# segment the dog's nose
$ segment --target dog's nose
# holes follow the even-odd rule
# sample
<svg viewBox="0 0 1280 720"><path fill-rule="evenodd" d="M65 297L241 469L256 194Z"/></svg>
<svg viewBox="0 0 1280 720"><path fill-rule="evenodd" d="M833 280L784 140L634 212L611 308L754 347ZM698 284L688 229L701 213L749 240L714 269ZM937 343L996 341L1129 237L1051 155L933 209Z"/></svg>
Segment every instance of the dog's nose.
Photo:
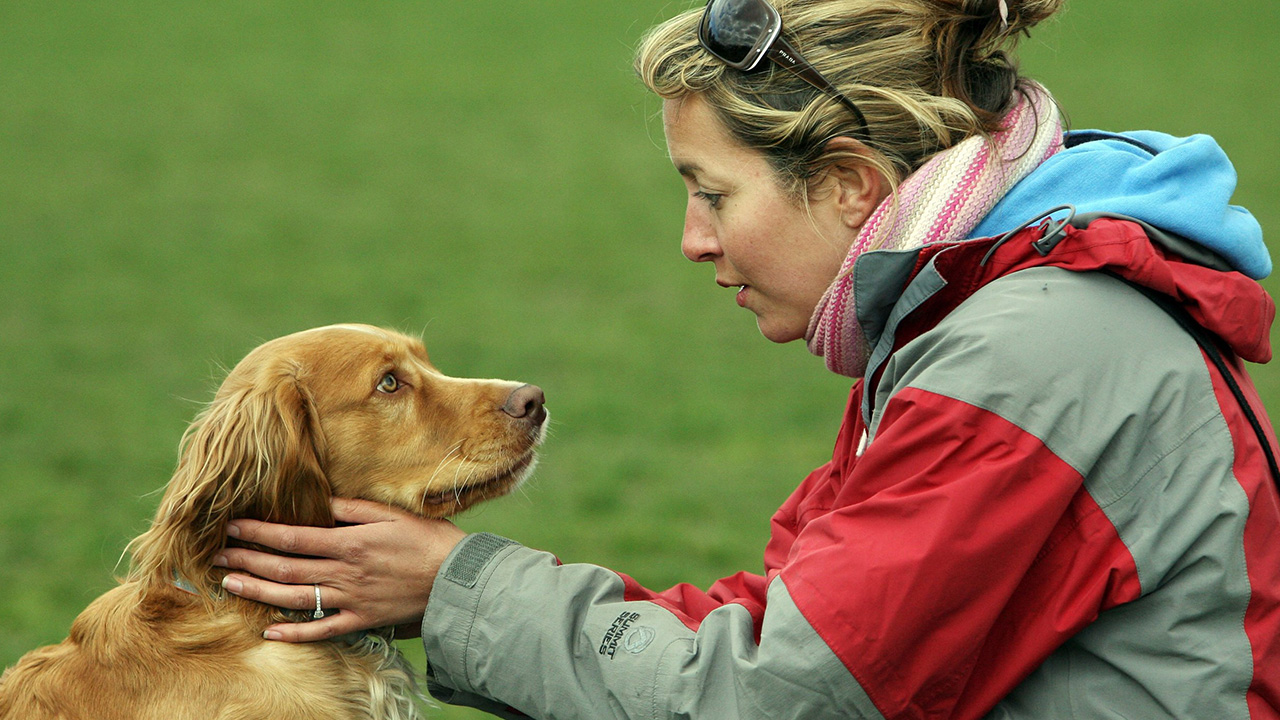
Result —
<svg viewBox="0 0 1280 720"><path fill-rule="evenodd" d="M545 394L537 385L526 384L517 388L511 393L502 407L502 411L515 419L524 419L536 426L541 424L545 420L547 413L545 407Z"/></svg>

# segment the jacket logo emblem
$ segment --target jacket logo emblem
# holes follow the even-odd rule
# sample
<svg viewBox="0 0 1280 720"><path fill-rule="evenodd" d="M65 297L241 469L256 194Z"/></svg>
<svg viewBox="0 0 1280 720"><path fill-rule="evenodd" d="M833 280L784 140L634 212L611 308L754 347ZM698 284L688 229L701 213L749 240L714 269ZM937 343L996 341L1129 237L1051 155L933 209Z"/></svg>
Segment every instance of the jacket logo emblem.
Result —
<svg viewBox="0 0 1280 720"><path fill-rule="evenodd" d="M622 644L623 649L632 654L638 654L643 651L652 643L656 636L656 632L652 627L640 625L633 628L624 638Z"/></svg>

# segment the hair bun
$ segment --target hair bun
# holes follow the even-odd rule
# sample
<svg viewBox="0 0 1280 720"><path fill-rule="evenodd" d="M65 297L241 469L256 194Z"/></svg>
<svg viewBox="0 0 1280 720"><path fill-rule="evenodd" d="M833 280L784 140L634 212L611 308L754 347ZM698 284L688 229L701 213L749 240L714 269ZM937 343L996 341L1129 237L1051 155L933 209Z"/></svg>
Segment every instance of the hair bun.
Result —
<svg viewBox="0 0 1280 720"><path fill-rule="evenodd" d="M941 94L964 101L974 110L987 126L999 120L1012 98L1018 78L1017 67L1010 53L1020 37L1061 9L1066 0L935 0L938 15L932 33L936 57L941 71Z"/></svg>

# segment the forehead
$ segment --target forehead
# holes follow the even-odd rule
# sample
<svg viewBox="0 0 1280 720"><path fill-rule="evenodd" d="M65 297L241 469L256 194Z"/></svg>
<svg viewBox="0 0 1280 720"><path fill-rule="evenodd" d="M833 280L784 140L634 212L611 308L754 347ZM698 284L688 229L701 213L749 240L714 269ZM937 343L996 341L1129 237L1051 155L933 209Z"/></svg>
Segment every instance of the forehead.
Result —
<svg viewBox="0 0 1280 720"><path fill-rule="evenodd" d="M383 374L394 371L403 380L414 378L420 380L424 374L435 374L421 341L401 334L363 327L331 327L313 334L299 352L297 377L314 392L316 400L364 397L370 392Z"/></svg>
<svg viewBox="0 0 1280 720"><path fill-rule="evenodd" d="M296 340L300 345L347 346L354 348L364 347L372 349L379 348L412 353L425 352L422 342L416 338L375 326L358 324L337 324L300 332L290 337Z"/></svg>
<svg viewBox="0 0 1280 720"><path fill-rule="evenodd" d="M674 156L678 150L699 150L704 148L721 151L729 147L741 147L730 134L708 104L696 94L682 98L665 100L663 107L663 125L668 147Z"/></svg>
<svg viewBox="0 0 1280 720"><path fill-rule="evenodd" d="M324 374L340 374L358 372L408 362L429 362L425 348L420 340L398 333L367 325L333 325L296 333L262 347L268 356L276 355L270 346L278 344L277 352L283 361L297 364L300 370Z"/></svg>
<svg viewBox="0 0 1280 720"><path fill-rule="evenodd" d="M708 104L698 94L682 98L664 100L663 121L668 151L671 161L681 175L696 179L711 175L742 177L768 174L769 166L762 153L750 149L735 138Z"/></svg>
<svg viewBox="0 0 1280 720"><path fill-rule="evenodd" d="M368 357L384 357L390 359L395 357L416 356L426 360L426 350L421 340L373 326L359 325L335 325L313 330L315 344L319 346L321 352L331 351L337 354L346 353Z"/></svg>
<svg viewBox="0 0 1280 720"><path fill-rule="evenodd" d="M260 345L243 358L229 373L219 390L219 395L250 387L272 387L287 377L305 383L313 390L326 397L336 392L364 392L376 382L379 373L395 370L413 371L415 376L434 371L422 342L415 338L371 326L345 325L313 329L274 339Z"/></svg>
<svg viewBox="0 0 1280 720"><path fill-rule="evenodd" d="M367 335L375 338L384 339L390 336L390 333L380 328L374 326L355 324L336 324L328 326L305 331L301 334L316 333L354 333Z"/></svg>

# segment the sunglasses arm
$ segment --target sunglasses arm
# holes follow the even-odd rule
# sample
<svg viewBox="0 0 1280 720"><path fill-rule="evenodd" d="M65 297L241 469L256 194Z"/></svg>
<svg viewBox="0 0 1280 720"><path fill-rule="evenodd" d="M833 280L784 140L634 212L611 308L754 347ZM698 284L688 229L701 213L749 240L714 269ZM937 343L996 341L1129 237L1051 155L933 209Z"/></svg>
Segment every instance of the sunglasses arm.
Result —
<svg viewBox="0 0 1280 720"><path fill-rule="evenodd" d="M767 52L767 57L778 65L838 100L853 113L861 127L861 134L869 138L869 127L864 116L854 103L847 98L829 81L806 61L802 60L800 54L779 34Z"/></svg>

